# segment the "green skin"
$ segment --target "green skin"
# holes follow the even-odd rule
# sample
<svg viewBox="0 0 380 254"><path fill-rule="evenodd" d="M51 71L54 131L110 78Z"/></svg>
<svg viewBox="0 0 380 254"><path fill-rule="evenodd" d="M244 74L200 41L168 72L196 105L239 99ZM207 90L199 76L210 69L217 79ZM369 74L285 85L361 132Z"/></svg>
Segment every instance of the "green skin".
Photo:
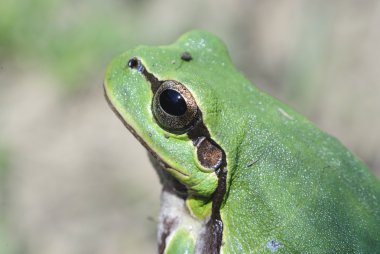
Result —
<svg viewBox="0 0 380 254"><path fill-rule="evenodd" d="M159 240L161 248L160 252L170 253L219 252L232 253L375 253L380 250L380 183L368 168L338 141L320 130L302 116L284 104L264 93L250 83L233 65L224 44L215 36L207 32L193 31L185 34L172 45L156 47L141 46L126 52L113 61L108 68L104 84L106 96L109 102L124 123L161 164L157 168L164 186L163 207L161 212ZM202 115L202 120L212 138L224 151L226 158L226 192L222 192L224 199L218 211L223 225L221 246L217 247L215 241L207 241L207 233L215 229L206 224L214 214L211 209L215 194L219 189L218 176L215 171L207 169L199 162L194 144L186 133L176 134L161 128L152 112L153 94L149 80L137 68L128 68L128 61L134 57L139 59L147 71L161 81L174 80L181 83L191 92ZM165 185L172 183L174 178L188 189L184 200L170 190L165 193ZM168 218L177 219L175 226L166 231ZM182 52L189 52L193 59L181 60Z"/></svg>

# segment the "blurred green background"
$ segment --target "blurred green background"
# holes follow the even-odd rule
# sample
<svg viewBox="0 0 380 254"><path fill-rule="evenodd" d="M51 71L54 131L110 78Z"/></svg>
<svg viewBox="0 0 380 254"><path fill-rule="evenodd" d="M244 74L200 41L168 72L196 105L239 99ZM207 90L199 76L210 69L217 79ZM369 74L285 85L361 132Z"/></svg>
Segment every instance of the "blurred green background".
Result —
<svg viewBox="0 0 380 254"><path fill-rule="evenodd" d="M254 84L291 105L314 122L322 129L337 137L369 165L380 177L380 32L380 2L375 0L317 1L286 0L238 1L216 0L209 1L139 0L130 1L70 0L1 0L0 5L0 253L63 254L110 253L156 253L156 224L159 207L160 188L158 178L149 164L144 150L111 112L103 97L102 82L107 63L123 51L139 44L157 45L171 43L182 33L195 28L208 30L220 36L228 46L234 62Z"/></svg>

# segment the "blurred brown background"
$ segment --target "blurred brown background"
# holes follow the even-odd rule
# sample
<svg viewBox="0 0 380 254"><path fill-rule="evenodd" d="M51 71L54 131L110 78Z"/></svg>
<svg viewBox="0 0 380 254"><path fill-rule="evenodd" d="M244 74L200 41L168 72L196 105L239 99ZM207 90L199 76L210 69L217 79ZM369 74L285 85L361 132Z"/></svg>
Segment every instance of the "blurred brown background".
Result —
<svg viewBox="0 0 380 254"><path fill-rule="evenodd" d="M101 85L106 66L114 56L138 44L154 45L172 43L183 32L196 28L208 30L220 36L228 46L234 62L254 84L291 105L312 120L322 129L337 137L360 157L380 176L380 32L380 2L375 0L357 1L325 1L276 0L248 1L206 0L186 1L165 0L159 1L145 0L125 1L1 0L0 5L0 253L63 254L154 253L160 188L157 176L149 164L145 152L113 114L105 102Z"/></svg>

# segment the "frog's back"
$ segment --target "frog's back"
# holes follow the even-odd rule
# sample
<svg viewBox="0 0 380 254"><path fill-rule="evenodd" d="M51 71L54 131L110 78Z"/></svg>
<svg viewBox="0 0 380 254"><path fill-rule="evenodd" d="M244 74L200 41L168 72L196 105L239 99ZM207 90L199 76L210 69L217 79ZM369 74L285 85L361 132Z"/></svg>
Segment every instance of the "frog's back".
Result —
<svg viewBox="0 0 380 254"><path fill-rule="evenodd" d="M380 248L380 183L369 169L338 141L320 130L302 116L284 104L262 92L251 84L233 65L223 44L214 36L208 33L192 32L179 39L179 45L194 54L193 63L182 67L176 74L180 81L187 84L199 101L199 106L211 135L226 153L228 174L227 179L228 189L225 198L225 203L220 212L224 226L223 237L224 244L222 248L226 253L276 252L281 253L376 253ZM197 73L195 79L193 73Z"/></svg>
<svg viewBox="0 0 380 254"><path fill-rule="evenodd" d="M239 147L240 155L230 176L230 188L222 214L223 220L229 232L225 234L228 238L227 253L245 251L289 253L377 253L380 249L380 187L379 182L366 166L334 138L321 131L304 118L283 104L271 98L264 98L269 101L261 109L261 113L255 108L255 117L243 116L247 121L245 135Z"/></svg>

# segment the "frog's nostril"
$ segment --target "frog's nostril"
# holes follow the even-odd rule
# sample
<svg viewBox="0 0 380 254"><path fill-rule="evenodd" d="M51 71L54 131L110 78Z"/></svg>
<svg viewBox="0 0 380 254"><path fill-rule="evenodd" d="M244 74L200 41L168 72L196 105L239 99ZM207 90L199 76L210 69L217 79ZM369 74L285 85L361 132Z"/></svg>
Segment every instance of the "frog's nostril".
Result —
<svg viewBox="0 0 380 254"><path fill-rule="evenodd" d="M145 72L144 71L144 67L141 62L140 60L135 57L131 58L128 62L128 67L132 69L136 69L141 73Z"/></svg>
<svg viewBox="0 0 380 254"><path fill-rule="evenodd" d="M128 67L133 69L138 67L139 63L139 60L137 58L133 58L129 60L128 63Z"/></svg>

